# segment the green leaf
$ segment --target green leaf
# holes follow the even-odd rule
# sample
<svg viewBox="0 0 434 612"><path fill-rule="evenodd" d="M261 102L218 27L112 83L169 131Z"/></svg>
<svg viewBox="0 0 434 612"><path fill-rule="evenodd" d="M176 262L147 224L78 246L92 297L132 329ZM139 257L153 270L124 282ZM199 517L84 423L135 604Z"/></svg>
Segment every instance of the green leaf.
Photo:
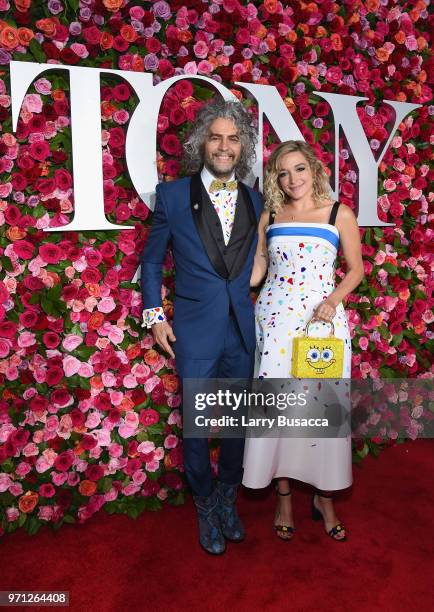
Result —
<svg viewBox="0 0 434 612"><path fill-rule="evenodd" d="M27 520L24 526L26 530L29 535L35 535L41 527L41 523L36 517L32 516Z"/></svg>
<svg viewBox="0 0 434 612"><path fill-rule="evenodd" d="M47 298L54 302L58 301L60 297L62 290L62 285L59 283L51 288L46 292Z"/></svg>
<svg viewBox="0 0 434 612"><path fill-rule="evenodd" d="M111 490L112 484L112 479L108 477L104 477L99 481L98 485L98 489L104 493L106 493Z"/></svg>
<svg viewBox="0 0 434 612"><path fill-rule="evenodd" d="M78 383L80 388L88 390L90 390L91 387L90 382L88 379L81 377L79 377L79 381Z"/></svg>
<svg viewBox="0 0 434 612"><path fill-rule="evenodd" d="M14 468L14 464L12 460L12 459L9 458L1 464L1 470L4 472L8 473L12 472Z"/></svg>
<svg viewBox="0 0 434 612"><path fill-rule="evenodd" d="M390 274L393 275L399 274L398 273L398 268L392 264L386 262L384 263L383 263L381 267Z"/></svg>
<svg viewBox="0 0 434 612"><path fill-rule="evenodd" d="M3 269L9 272L13 270L13 265L10 259L6 256L1 256L0 259Z"/></svg>
<svg viewBox="0 0 434 612"><path fill-rule="evenodd" d="M75 13L78 12L79 8L79 0L67 0L67 2L71 8Z"/></svg>
<svg viewBox="0 0 434 612"><path fill-rule="evenodd" d="M378 369L382 377L387 378L399 378L400 374L394 370L394 369L387 366L382 366Z"/></svg>
<svg viewBox="0 0 434 612"><path fill-rule="evenodd" d="M399 345L402 341L403 337L403 334L401 333L392 338L391 343L390 341L391 346L395 347Z"/></svg>
<svg viewBox="0 0 434 612"><path fill-rule="evenodd" d="M95 346L80 346L72 352L74 355L81 358L85 360L89 359L90 356L94 354L97 349Z"/></svg>
<svg viewBox="0 0 434 612"><path fill-rule="evenodd" d="M47 298L47 297L43 296L40 303L42 308L46 313L47 314L51 315L55 315L57 312L55 306L52 301Z"/></svg>
<svg viewBox="0 0 434 612"><path fill-rule="evenodd" d="M75 524L76 521L74 517L70 515L65 515L63 518L63 522L73 524Z"/></svg>
<svg viewBox="0 0 434 612"><path fill-rule="evenodd" d="M42 48L39 42L34 38L30 41L29 45L29 49L35 59L40 63L45 63L46 61L46 56L42 49Z"/></svg>
<svg viewBox="0 0 434 612"><path fill-rule="evenodd" d="M129 517L135 519L141 514L141 513L140 509L135 506L130 506L127 510L126 512Z"/></svg>
<svg viewBox="0 0 434 612"><path fill-rule="evenodd" d="M33 292L29 300L29 303L34 305L35 304L39 303L40 298L40 294Z"/></svg>

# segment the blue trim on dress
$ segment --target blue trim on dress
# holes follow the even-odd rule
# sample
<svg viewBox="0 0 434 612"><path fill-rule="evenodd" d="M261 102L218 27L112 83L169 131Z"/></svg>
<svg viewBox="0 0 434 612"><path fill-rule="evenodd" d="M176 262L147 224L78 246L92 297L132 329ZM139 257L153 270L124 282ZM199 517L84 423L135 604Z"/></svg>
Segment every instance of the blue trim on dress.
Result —
<svg viewBox="0 0 434 612"><path fill-rule="evenodd" d="M311 236L321 238L328 240L337 250L339 245L339 238L333 231L321 228L307 227L270 227L267 232L267 243L272 237L279 236L297 236L301 237L306 236Z"/></svg>

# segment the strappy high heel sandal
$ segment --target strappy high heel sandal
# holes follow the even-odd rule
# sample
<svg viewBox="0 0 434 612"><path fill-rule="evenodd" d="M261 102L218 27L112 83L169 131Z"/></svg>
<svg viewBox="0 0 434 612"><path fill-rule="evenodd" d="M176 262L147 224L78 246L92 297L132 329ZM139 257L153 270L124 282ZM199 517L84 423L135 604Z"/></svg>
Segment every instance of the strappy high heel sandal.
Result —
<svg viewBox="0 0 434 612"><path fill-rule="evenodd" d="M282 524L274 524L273 529L281 540L287 541L291 541L295 532L295 528L291 526ZM281 493L276 485L276 491L277 495L282 496L287 496L291 495L291 490L286 493ZM280 516L280 509L276 512L275 521L279 520Z"/></svg>
<svg viewBox="0 0 434 612"><path fill-rule="evenodd" d="M313 493L312 500L312 519L315 521L324 520L324 516L320 510L316 506L314 502L316 496L332 499L332 494L326 494L317 490L317 491ZM327 532L327 533L333 540L339 542L343 542L347 540L346 535L343 537L336 537L345 530L346 532L345 528L341 522L336 522L338 523Z"/></svg>

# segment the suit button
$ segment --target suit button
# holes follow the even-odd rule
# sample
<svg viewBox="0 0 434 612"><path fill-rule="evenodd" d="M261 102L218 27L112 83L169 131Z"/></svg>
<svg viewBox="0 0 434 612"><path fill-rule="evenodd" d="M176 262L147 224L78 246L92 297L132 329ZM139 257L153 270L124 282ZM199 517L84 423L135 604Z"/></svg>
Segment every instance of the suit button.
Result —
<svg viewBox="0 0 434 612"><path fill-rule="evenodd" d="M220 224L220 222L217 222L215 224L217 228Z"/></svg>
<svg viewBox="0 0 434 612"><path fill-rule="evenodd" d="M222 242L222 238L220 237L219 236L217 240L219 241L217 242Z"/></svg>

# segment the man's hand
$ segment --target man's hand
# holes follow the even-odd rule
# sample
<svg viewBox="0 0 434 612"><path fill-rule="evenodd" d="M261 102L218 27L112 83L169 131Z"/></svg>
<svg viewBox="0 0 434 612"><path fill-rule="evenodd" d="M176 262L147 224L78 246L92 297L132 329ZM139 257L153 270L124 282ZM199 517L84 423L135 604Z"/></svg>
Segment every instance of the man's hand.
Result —
<svg viewBox="0 0 434 612"><path fill-rule="evenodd" d="M155 342L165 351L173 358L175 357L174 353L171 347L169 342L177 341L171 326L166 320L162 322L153 324L151 329Z"/></svg>

